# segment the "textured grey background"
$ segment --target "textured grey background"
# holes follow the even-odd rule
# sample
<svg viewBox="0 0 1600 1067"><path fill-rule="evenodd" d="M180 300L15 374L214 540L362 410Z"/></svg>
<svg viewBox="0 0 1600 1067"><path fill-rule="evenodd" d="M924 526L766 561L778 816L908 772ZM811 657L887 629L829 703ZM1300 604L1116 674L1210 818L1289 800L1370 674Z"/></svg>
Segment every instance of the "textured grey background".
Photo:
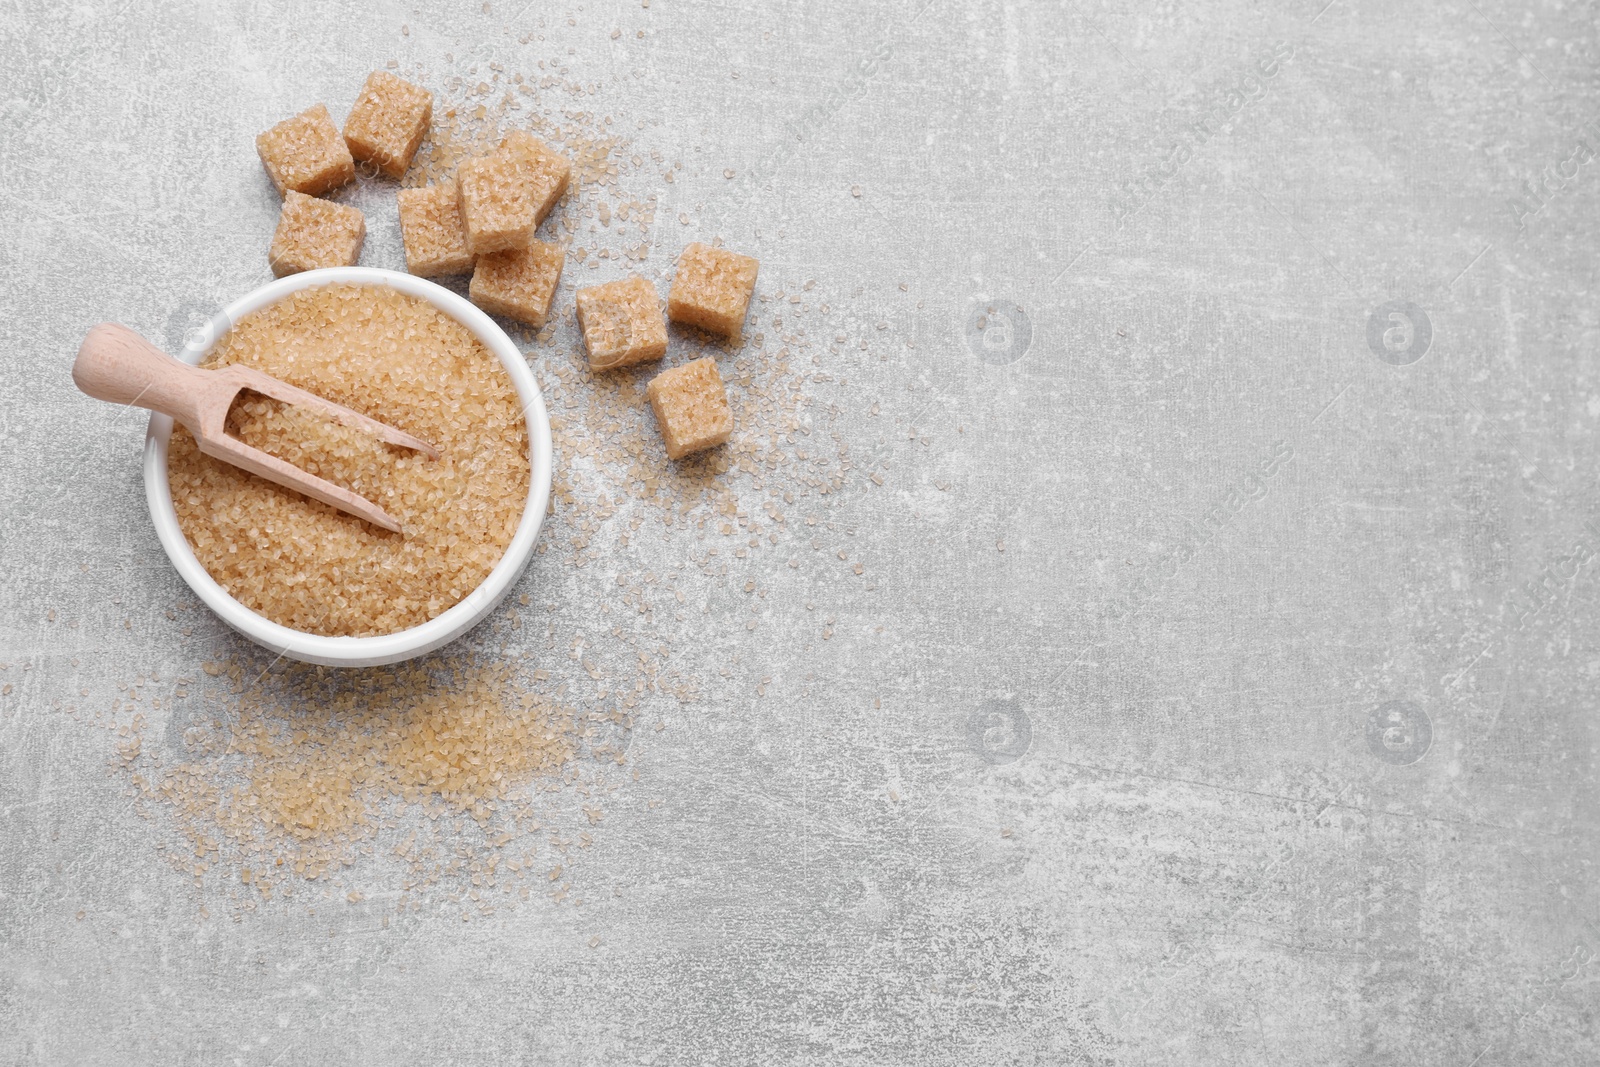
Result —
<svg viewBox="0 0 1600 1067"><path fill-rule="evenodd" d="M1594 3L1163 0L882 4L592 0L581 5L276 1L214 6L21 2L0 9L0 383L0 653L16 690L0 700L0 1063L619 1063L1590 1064L1600 1060L1595 687L1600 683L1600 410L1595 283L1600 51ZM750 574L775 588L730 680L716 674L733 646L678 636L707 694L632 750L642 774L585 860L586 904L534 906L473 923L427 908L384 929L366 908L268 909L231 922L153 855L160 822L138 817L105 767L113 739L52 706L84 688L103 704L134 670L188 671L234 641L204 616L185 640L161 610L187 599L148 528L136 465L143 420L96 407L72 392L65 369L86 326L113 317L173 345L191 315L259 285L275 207L249 146L254 132L320 98L341 116L361 75L392 57L444 70L446 52L523 71L556 54L599 89L589 102L687 163L662 212L704 203L691 233L759 251L765 278L817 278L843 327L915 343L851 365L849 391L883 406L852 438L891 474L884 489L846 494L835 513L870 561L873 582L789 576L782 552L751 561ZM539 561L530 621L581 634L594 577ZM374 226L364 263L399 265L393 221ZM1414 304L1409 346L1386 301ZM723 167L760 179L731 198Z"/></svg>

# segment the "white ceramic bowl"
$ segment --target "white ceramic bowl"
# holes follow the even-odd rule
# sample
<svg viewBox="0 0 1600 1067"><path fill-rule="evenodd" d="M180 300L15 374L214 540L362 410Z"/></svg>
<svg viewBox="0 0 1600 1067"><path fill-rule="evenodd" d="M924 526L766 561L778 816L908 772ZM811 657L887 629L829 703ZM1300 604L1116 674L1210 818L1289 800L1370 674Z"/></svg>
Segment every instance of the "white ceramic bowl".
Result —
<svg viewBox="0 0 1600 1067"><path fill-rule="evenodd" d="M527 502L514 535L501 560L479 586L457 604L428 622L393 634L370 637L332 637L309 634L270 621L233 598L201 565L181 531L171 498L167 467L168 445L173 426L171 418L157 413L150 418L144 457L144 478L150 511L159 538L174 566L197 595L232 628L260 645L295 660L340 667L368 667L405 661L443 646L465 633L491 612L522 573L531 556L546 509L551 482L553 449L547 411L535 378L514 342L483 312L453 292L419 277L375 268L352 267L321 269L289 276L257 289L221 310L177 356L193 365L206 358L219 338L242 317L302 289L331 284L382 285L420 298L465 325L502 362L519 396L526 421L531 472Z"/></svg>

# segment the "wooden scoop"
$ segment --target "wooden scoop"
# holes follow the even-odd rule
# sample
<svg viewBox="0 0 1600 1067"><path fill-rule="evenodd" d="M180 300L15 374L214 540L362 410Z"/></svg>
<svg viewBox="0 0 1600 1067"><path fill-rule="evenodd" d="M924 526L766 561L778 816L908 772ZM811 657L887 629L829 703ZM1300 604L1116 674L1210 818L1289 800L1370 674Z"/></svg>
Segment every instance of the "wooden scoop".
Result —
<svg viewBox="0 0 1600 1067"><path fill-rule="evenodd" d="M364 498L249 445L225 432L226 416L240 390L247 389L288 404L314 409L333 418L338 424L363 430L388 443L419 451L436 460L439 454L433 446L411 435L250 368L234 364L213 371L194 367L165 354L127 327L105 322L88 331L71 371L79 390L96 399L145 408L167 415L190 429L202 452L390 531L400 533L400 526L382 510Z"/></svg>

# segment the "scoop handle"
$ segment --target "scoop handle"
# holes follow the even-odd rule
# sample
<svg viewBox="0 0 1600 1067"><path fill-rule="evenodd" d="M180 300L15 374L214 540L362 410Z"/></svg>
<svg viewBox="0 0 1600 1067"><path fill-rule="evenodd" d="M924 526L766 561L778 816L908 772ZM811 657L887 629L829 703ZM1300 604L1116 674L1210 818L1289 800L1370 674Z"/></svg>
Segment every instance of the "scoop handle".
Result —
<svg viewBox="0 0 1600 1067"><path fill-rule="evenodd" d="M91 328L83 340L72 368L73 382L87 396L113 403L136 406L166 414L192 429L197 428L208 381L205 371L189 366L163 352L132 330L118 323L102 323Z"/></svg>

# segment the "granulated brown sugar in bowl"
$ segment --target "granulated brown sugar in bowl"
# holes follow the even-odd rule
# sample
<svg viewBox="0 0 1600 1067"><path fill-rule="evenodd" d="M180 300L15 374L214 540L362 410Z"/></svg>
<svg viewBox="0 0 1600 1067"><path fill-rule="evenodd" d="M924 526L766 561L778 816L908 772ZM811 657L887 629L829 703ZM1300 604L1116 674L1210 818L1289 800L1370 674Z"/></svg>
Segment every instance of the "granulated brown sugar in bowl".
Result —
<svg viewBox="0 0 1600 1067"><path fill-rule="evenodd" d="M389 446L309 412L245 393L230 413L229 430L245 441L376 502L403 527L394 535L200 453L190 433L178 426L170 439L168 471L178 522L201 564L234 598L271 621L322 636L372 636L397 632L436 617L466 596L489 574L511 541L527 499L530 478L526 427L513 383L495 355L463 325L419 298L379 286L340 285L303 290L241 319L217 344L205 367L242 363L412 433L439 448L439 460Z"/></svg>

